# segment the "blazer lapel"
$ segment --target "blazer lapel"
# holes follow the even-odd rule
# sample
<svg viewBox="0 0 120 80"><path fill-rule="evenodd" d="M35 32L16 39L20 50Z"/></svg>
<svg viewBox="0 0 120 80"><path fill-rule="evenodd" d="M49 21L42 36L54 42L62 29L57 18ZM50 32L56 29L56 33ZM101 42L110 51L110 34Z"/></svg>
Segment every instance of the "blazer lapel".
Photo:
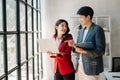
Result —
<svg viewBox="0 0 120 80"><path fill-rule="evenodd" d="M86 42L88 38L89 40L89 38L92 33L94 29L93 25L92 27L93 23L88 31L87 36L86 34L85 42Z"/></svg>
<svg viewBox="0 0 120 80"><path fill-rule="evenodd" d="M78 44L80 41L81 43L83 39L84 29L85 28L81 29L81 33L77 35L81 35L79 37Z"/></svg>

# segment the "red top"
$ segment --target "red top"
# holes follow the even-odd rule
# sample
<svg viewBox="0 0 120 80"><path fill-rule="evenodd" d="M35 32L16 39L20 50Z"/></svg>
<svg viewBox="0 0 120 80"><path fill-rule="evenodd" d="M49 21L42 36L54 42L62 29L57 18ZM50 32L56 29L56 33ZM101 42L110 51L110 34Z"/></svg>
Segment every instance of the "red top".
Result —
<svg viewBox="0 0 120 80"><path fill-rule="evenodd" d="M71 49L73 48L69 47L69 46L67 42L64 42L65 40L69 40L73 39L72 36L73 35L68 35L64 40L64 41L62 40L58 48L60 53L61 54L59 54L56 56L51 56L51 58L55 58L54 65L54 73L56 73L57 69L58 68L61 75L65 75L70 73L75 72L72 61L71 60ZM58 66L58 67L57 68L57 66Z"/></svg>

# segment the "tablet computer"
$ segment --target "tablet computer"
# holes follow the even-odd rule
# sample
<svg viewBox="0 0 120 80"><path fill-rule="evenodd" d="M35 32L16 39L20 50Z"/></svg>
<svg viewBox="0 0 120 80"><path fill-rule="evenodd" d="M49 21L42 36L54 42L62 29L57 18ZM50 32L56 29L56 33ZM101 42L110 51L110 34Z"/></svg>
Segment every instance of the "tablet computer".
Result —
<svg viewBox="0 0 120 80"><path fill-rule="evenodd" d="M74 45L77 45L75 46L85 49L94 49L94 44L93 46L92 42L80 42Z"/></svg>

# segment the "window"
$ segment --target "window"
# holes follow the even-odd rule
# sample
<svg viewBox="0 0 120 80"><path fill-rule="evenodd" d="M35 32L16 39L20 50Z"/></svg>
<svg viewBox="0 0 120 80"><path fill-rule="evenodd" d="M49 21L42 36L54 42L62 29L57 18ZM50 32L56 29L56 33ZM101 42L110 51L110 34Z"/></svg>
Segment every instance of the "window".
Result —
<svg viewBox="0 0 120 80"><path fill-rule="evenodd" d="M43 75L42 70L42 65L41 60L42 62L42 58L41 53L40 55L38 51L37 40L39 38L41 38L41 19L40 6L41 6L40 2L42 1L38 0L0 0L0 80L41 80L41 76Z"/></svg>

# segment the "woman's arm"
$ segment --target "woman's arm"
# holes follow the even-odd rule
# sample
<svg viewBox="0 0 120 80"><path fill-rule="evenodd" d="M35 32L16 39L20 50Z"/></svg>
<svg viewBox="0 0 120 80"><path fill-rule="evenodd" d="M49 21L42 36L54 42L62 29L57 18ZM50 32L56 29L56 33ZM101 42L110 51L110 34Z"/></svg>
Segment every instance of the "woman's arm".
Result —
<svg viewBox="0 0 120 80"><path fill-rule="evenodd" d="M55 58L57 55L57 53L54 53L50 51L47 52L48 54L51 58Z"/></svg>

